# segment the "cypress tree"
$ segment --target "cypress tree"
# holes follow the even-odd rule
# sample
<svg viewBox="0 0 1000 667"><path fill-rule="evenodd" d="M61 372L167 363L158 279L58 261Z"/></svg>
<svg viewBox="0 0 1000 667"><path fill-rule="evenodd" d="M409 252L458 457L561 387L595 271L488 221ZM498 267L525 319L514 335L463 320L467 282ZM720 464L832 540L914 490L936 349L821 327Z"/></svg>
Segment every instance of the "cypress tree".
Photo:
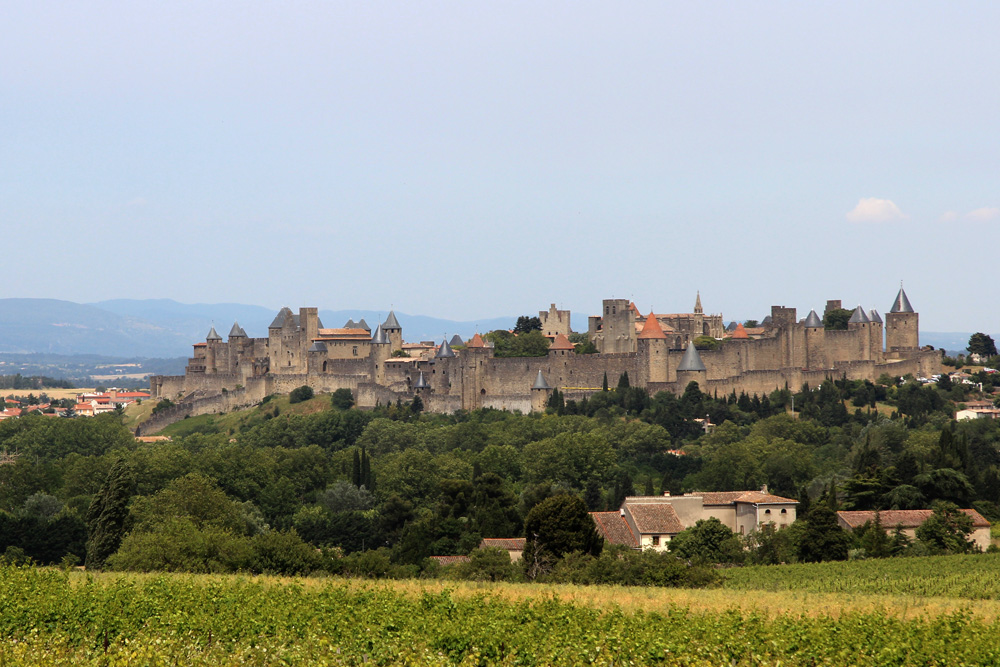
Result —
<svg viewBox="0 0 1000 667"><path fill-rule="evenodd" d="M368 491L372 491L374 486L370 464L370 460L364 448L361 449L361 473L360 478L362 483Z"/></svg>
<svg viewBox="0 0 1000 667"><path fill-rule="evenodd" d="M602 391L607 392L609 389L608 379L607 372L605 371L603 376Z"/></svg>
<svg viewBox="0 0 1000 667"><path fill-rule="evenodd" d="M353 456L352 479L353 486L360 487L363 483L362 478L361 461L359 451L356 447Z"/></svg>
<svg viewBox="0 0 1000 667"><path fill-rule="evenodd" d="M124 459L119 459L112 467L103 485L92 501L87 514L88 533L87 550L85 564L88 569L100 569L104 566L106 559L116 552L120 545L124 534L124 528L128 513L128 504L136 490L136 479L131 465Z"/></svg>
<svg viewBox="0 0 1000 667"><path fill-rule="evenodd" d="M629 388L630 384L628 375L627 370L621 374L618 383L617 388L622 389Z"/></svg>

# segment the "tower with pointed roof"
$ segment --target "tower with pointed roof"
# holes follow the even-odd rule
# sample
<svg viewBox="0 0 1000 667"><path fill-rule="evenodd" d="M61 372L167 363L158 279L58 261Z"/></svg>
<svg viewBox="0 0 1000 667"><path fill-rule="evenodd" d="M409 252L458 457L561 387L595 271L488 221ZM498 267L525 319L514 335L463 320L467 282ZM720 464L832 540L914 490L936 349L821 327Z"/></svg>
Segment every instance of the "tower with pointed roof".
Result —
<svg viewBox="0 0 1000 667"><path fill-rule="evenodd" d="M826 333L823 321L813 308L803 323L804 332L805 350L804 356L806 369L815 370L827 368L829 363L826 353Z"/></svg>
<svg viewBox="0 0 1000 667"><path fill-rule="evenodd" d="M871 359L877 363L883 363L885 359L884 352L884 322L877 310L873 308L869 311L868 316L870 323L870 343Z"/></svg>
<svg viewBox="0 0 1000 667"><path fill-rule="evenodd" d="M702 390L706 390L707 369L700 355L693 342L689 342L679 363L676 370L676 384L682 393L689 383L693 381L698 383Z"/></svg>
<svg viewBox="0 0 1000 667"><path fill-rule="evenodd" d="M859 304L853 312L848 321L848 330L855 332L854 342L855 348L851 354L860 360L871 360L871 323L867 313Z"/></svg>
<svg viewBox="0 0 1000 667"><path fill-rule="evenodd" d="M401 350L403 341L402 336L402 328L397 319L392 309L386 319L381 325L382 329L387 336L392 352Z"/></svg>
<svg viewBox="0 0 1000 667"><path fill-rule="evenodd" d="M531 412L544 412L547 406L552 393L552 388L548 383L541 370L539 370L530 391L531 395Z"/></svg>
<svg viewBox="0 0 1000 667"><path fill-rule="evenodd" d="M458 368L458 380L460 384L461 402L464 409L472 410L481 408L483 404L483 398L487 392L486 388L487 376L490 370L488 366L494 355L494 348L487 344L481 335L477 332L467 343L465 349L460 352Z"/></svg>
<svg viewBox="0 0 1000 667"><path fill-rule="evenodd" d="M668 379L668 367L669 343L667 337L654 313L651 311L647 317L642 329L638 336L638 350L640 357L643 361L643 368L645 375L644 382L659 383L666 383Z"/></svg>
<svg viewBox="0 0 1000 667"><path fill-rule="evenodd" d="M906 353L915 351L919 349L919 315L914 310L901 284L898 294L889 311L885 316L885 327L886 349L887 356L898 358Z"/></svg>

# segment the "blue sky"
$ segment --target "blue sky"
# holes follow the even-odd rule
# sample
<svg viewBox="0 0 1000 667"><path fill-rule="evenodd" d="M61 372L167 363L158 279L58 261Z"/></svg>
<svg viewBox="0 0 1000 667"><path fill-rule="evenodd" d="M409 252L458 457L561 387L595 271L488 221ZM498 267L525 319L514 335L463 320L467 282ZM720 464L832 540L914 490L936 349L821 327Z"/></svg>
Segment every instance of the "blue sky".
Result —
<svg viewBox="0 0 1000 667"><path fill-rule="evenodd" d="M699 289L706 309L729 318L761 318L773 303L820 310L829 297L886 311L902 279L925 330L1000 330L992 269L1000 231L1000 6L995 3L734 3L208 2L158 3L5 3L0 6L0 219L6 244L2 295L88 300L165 297L181 301L398 310L463 320L538 311L553 301L582 315L598 313L602 297L632 297L642 310L688 311Z"/></svg>

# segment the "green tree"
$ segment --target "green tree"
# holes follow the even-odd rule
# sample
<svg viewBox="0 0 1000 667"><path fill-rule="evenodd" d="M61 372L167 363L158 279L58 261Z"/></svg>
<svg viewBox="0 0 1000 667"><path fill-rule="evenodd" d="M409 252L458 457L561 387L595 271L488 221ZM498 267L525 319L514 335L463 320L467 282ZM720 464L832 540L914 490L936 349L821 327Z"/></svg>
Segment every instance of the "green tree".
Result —
<svg viewBox="0 0 1000 667"><path fill-rule="evenodd" d="M805 562L816 562L830 560L846 560L848 555L848 549L850 542L850 536L838 525L835 512L822 505L815 505L805 517L804 522L806 527L799 544L798 553L799 559Z"/></svg>
<svg viewBox="0 0 1000 667"><path fill-rule="evenodd" d="M693 341L693 342L697 350L717 350L721 343L713 337L705 335L697 336Z"/></svg>
<svg viewBox="0 0 1000 667"><path fill-rule="evenodd" d="M312 399L314 396L314 390L307 385L303 385L291 391L289 397L289 401L293 404L306 401Z"/></svg>
<svg viewBox="0 0 1000 667"><path fill-rule="evenodd" d="M829 330L847 330L849 321L854 311L846 309L833 309L825 313L823 320L824 329Z"/></svg>
<svg viewBox="0 0 1000 667"><path fill-rule="evenodd" d="M536 505L528 514L525 521L526 546L523 558L529 578L535 578L567 553L580 552L594 556L599 555L603 547L603 539L599 535L583 501L577 495L561 494L549 498Z"/></svg>
<svg viewBox="0 0 1000 667"><path fill-rule="evenodd" d="M522 334L534 331L541 331L542 327L541 321L539 317L525 316L519 316L512 333L518 334Z"/></svg>
<svg viewBox="0 0 1000 667"><path fill-rule="evenodd" d="M997 355L997 350L994 339L988 335L980 332L976 332L970 338L967 347L970 353L979 355L982 357L991 357Z"/></svg>
<svg viewBox="0 0 1000 667"><path fill-rule="evenodd" d="M86 517L89 535L85 565L89 569L101 569L107 560L120 546L125 530L129 502L136 491L136 480L134 471L130 463L124 458L120 458L112 467L105 482L92 501Z"/></svg>
<svg viewBox="0 0 1000 667"><path fill-rule="evenodd" d="M331 395L331 403L332 407L338 410L349 410L354 404L354 399L353 394L349 388L341 388L334 391Z"/></svg>
<svg viewBox="0 0 1000 667"><path fill-rule="evenodd" d="M945 502L937 502L932 515L917 528L916 536L919 541L927 546L932 553L968 553L978 550L977 544L968 538L973 529L972 518L960 510L956 504Z"/></svg>
<svg viewBox="0 0 1000 667"><path fill-rule="evenodd" d="M669 543L669 550L684 559L712 563L733 563L742 561L743 551L739 538L716 517L698 520L695 525L680 532Z"/></svg>

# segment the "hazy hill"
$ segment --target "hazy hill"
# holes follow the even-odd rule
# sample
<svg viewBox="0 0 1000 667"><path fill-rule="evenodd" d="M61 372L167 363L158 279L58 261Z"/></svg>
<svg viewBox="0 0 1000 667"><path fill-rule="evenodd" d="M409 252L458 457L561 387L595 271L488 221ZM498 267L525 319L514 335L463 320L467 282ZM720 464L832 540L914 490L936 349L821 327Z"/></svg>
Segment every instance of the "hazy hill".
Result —
<svg viewBox="0 0 1000 667"><path fill-rule="evenodd" d="M227 303L221 304L184 304L167 299L134 300L120 299L100 302L91 305L119 315L158 323L185 336L185 353L190 350L190 344L203 341L213 323L221 337L227 337L234 322L238 322L250 337L267 337L267 328L278 311L257 306ZM484 332L502 327L507 328L513 327L517 317L498 317L479 321L459 322L420 315L411 315L397 311L396 316L403 328L404 337L407 341L438 340L446 334L450 337L456 333L466 339L477 331ZM320 310L319 315L324 326L330 328L340 327L350 319L357 321L363 318L373 329L387 317L389 311L359 310Z"/></svg>
<svg viewBox="0 0 1000 667"><path fill-rule="evenodd" d="M185 336L167 326L134 317L120 315L98 307L53 299L36 299L14 298L0 300L0 352L26 353L95 354L122 357L131 356L170 357L185 353Z"/></svg>

